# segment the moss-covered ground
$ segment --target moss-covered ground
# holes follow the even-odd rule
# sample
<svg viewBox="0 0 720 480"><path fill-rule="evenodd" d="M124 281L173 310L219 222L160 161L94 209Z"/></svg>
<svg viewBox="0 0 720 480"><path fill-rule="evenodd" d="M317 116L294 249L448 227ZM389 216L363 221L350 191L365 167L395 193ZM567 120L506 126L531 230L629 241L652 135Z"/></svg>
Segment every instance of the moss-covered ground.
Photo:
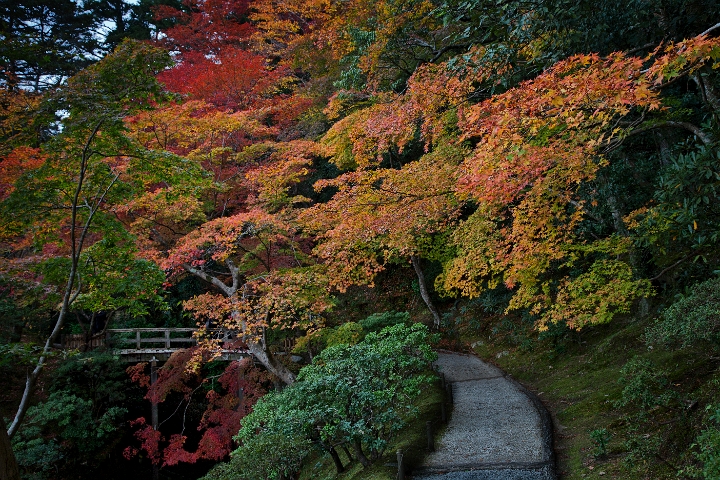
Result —
<svg viewBox="0 0 720 480"><path fill-rule="evenodd" d="M642 338L650 319L620 318L609 324L587 328L579 332L560 329L540 335L519 319L499 317L485 321L481 329L460 322L454 337L482 358L496 364L536 393L550 410L555 424L555 443L561 479L656 479L689 478L685 470L694 464L693 441L703 426L706 415L705 407L720 400L720 379L719 362L700 347L675 350L648 346ZM629 371L626 366L632 359L632 364L646 366Z"/></svg>

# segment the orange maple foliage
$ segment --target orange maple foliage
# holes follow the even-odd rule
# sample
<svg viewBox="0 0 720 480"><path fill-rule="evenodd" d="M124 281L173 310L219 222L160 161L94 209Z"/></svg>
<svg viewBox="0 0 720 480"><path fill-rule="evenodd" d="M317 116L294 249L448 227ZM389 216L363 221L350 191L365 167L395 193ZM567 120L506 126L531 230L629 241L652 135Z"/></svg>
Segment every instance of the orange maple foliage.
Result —
<svg viewBox="0 0 720 480"><path fill-rule="evenodd" d="M333 285L342 290L353 284L372 283L374 277L389 262L409 258L421 252L424 239L453 225L463 204L454 198L457 167L463 152L450 148L437 150L399 169L363 170L347 173L335 179L317 182L316 189L331 187L339 190L329 202L317 205L302 213L300 219L319 233L322 241L315 252L327 265Z"/></svg>
<svg viewBox="0 0 720 480"><path fill-rule="evenodd" d="M169 275L191 274L209 283L213 290L185 302L185 308L196 313L201 323L211 322L216 326L238 331L254 355L272 372L277 375L286 383L292 383L294 376L277 362L265 348L262 338L265 328L306 328L320 321L320 315L331 306L327 298L326 279L323 267L313 266L307 254L312 243L300 237L297 228L280 214L273 215L259 209L249 211L207 222L178 240L161 264Z"/></svg>
<svg viewBox="0 0 720 480"><path fill-rule="evenodd" d="M587 304L580 308L581 298L571 293L585 277L575 280L565 277L560 284L556 295L550 294L550 272L562 265L572 266L578 258L572 247L587 242L576 229L586 217L585 205L578 195L579 186L594 179L598 169L605 165L604 149L632 130L643 112L660 109L660 99L657 87L657 65L674 63L665 56L647 71L643 59L614 54L606 58L590 55L575 56L559 63L535 79L476 105L461 108L459 114L463 138L477 141L474 152L462 165L458 194L470 196L484 205L474 221L486 233L454 237L461 253L448 268L443 278L445 288L478 293L470 279L489 273L499 274L507 286L516 289L510 308L532 307L536 313L548 312L541 317L540 325L563 318L578 329L588 323L605 321L612 316L607 312L623 311L633 299L650 293L643 282L625 274L630 266L606 268L618 275L605 273L605 281L594 284L596 288L614 285L618 295L606 295L596 292L584 298L610 298L609 304ZM473 262L479 245L485 253L479 271ZM685 54L691 57L708 59L707 54ZM616 254L627 254L629 245ZM709 50L703 40L701 50ZM673 53L684 50L669 48Z"/></svg>
<svg viewBox="0 0 720 480"><path fill-rule="evenodd" d="M293 206L297 204L309 202L309 198L293 194L294 187L308 177L313 167L313 160L322 155L323 150L317 143L304 140L297 140L287 142L267 143L265 151L269 158L261 165L251 170L246 174L246 178L253 187L257 196L252 203L268 212L276 212Z"/></svg>
<svg viewBox="0 0 720 480"><path fill-rule="evenodd" d="M165 197L157 202L160 185L148 185L148 193L127 205L127 212L134 211L137 218L148 220L155 218L159 226L173 224L175 232L187 233L172 217L179 208L187 212L191 208L195 214L186 213L185 221L201 221L196 214L202 211L211 216L224 215L243 209L252 189L245 181L245 174L257 165L240 154L245 148L257 142L267 141L276 135L277 129L265 125L266 112L262 110L231 113L217 110L212 106L202 101L189 101L185 103L144 113L131 119L128 124L135 138L147 148L169 152L186 157L188 161L202 168L207 178L194 182L186 182L183 193L179 188L165 191Z"/></svg>
<svg viewBox="0 0 720 480"><path fill-rule="evenodd" d="M413 238L434 222L435 231L453 223L454 208L436 209L417 200L446 188L456 205L471 201L477 208L468 218L460 219L451 237L457 255L446 264L437 284L441 290L475 296L501 282L514 291L510 309L528 307L541 316L540 327L563 316L576 329L588 323L606 321L639 296L650 295L647 282L633 277L627 258L631 247L626 243L618 244L612 255L625 258L624 263L591 262L586 275L574 278L562 273L559 285L552 282L555 275L581 263L580 259L609 254L602 242L588 241L578 228L589 217L578 188L594 180L599 170L609 162L604 154L634 130L648 113L661 109L660 87L666 82L720 58L720 40L701 37L665 48L663 56L644 59L617 53L602 58L597 55L578 55L560 62L530 81L478 103L469 102L477 85L491 76L489 72L468 67L454 69L448 64L423 66L410 78L406 94L384 97L369 107L354 111L336 123L323 140L339 167L359 170L318 185L340 189L331 202L313 209L317 229L324 223L331 226L316 252L352 282L368 281L382 268L384 260L399 252L412 252ZM427 151L436 152L448 141L459 147L471 145L460 161L444 165L448 170L443 175L437 174L440 163L423 164L424 157L398 169L387 169L387 158L419 139ZM398 198L392 188L385 189L415 163L422 172L413 172L423 187L404 191L406 199ZM582 283L587 293L587 303L570 292ZM613 285L619 295L600 295L600 285ZM420 228L415 222L421 215L430 220ZM404 204L412 203L419 213L409 213ZM388 214L389 206L398 207L394 218ZM648 59L655 62L647 69Z"/></svg>
<svg viewBox="0 0 720 480"><path fill-rule="evenodd" d="M659 46L652 55L654 59L652 66L647 70L647 75L657 87L680 77L692 74L701 67L711 62L715 65L720 59L720 41L716 38L705 36L694 37L677 43L670 43L663 48Z"/></svg>
<svg viewBox="0 0 720 480"><path fill-rule="evenodd" d="M334 124L324 137L324 142L331 150L334 163L344 169L359 168L364 169L378 166L386 155L393 150L397 154L402 153L404 149L415 137L417 126L413 121L403 121L398 118L398 104L397 97L389 97L382 102L353 113Z"/></svg>

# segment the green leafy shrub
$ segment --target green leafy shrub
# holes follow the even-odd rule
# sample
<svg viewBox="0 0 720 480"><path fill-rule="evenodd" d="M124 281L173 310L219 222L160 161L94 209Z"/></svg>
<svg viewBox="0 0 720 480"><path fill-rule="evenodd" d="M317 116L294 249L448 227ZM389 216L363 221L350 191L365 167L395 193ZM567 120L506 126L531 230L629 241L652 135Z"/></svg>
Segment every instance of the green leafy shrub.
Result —
<svg viewBox="0 0 720 480"><path fill-rule="evenodd" d="M338 472L344 469L335 448L350 447L364 467L382 455L390 440L417 411L413 403L432 376L425 373L436 356L429 345L433 339L425 325L415 324L411 326L399 325L385 328L379 333L370 332L361 343L354 345L344 343L327 348L308 366L301 370L295 383L285 389L267 394L254 407L253 411L243 419L241 430L235 438L241 446L233 452L231 464L236 469L226 466L216 467L205 480L237 478L246 480L287 478L296 469L312 447L334 458Z"/></svg>
<svg viewBox="0 0 720 480"><path fill-rule="evenodd" d="M339 412L332 421L325 417L325 429L334 424L337 428L333 441L343 441L353 443L357 455L361 456L358 445L366 446L372 459L378 458L383 452L388 441L404 424L404 418L415 413L412 401L421 393L421 385L430 379L422 373L436 357L429 344L430 336L427 327L420 323L411 326L397 325L383 329L380 333L370 332L362 342L354 346L340 345L326 349L315 360L313 364L302 369L298 377L299 382L316 386L318 399L322 402L330 402L333 411Z"/></svg>
<svg viewBox="0 0 720 480"><path fill-rule="evenodd" d="M50 394L45 400L29 408L25 423L13 439L13 448L25 477L34 479L57 478L57 472L66 470L72 472L69 476L79 477L75 469L82 464L82 472L91 475L94 466L98 465L122 435L132 387L122 365L117 358L107 354L88 353L74 356L62 362L54 372L49 385Z"/></svg>
<svg viewBox="0 0 720 480"><path fill-rule="evenodd" d="M625 458L625 462L628 467L639 467L644 468L651 463L662 457L660 453L663 447L663 442L667 439L665 430L659 420L671 422L677 419L679 394L672 388L666 372L649 360L636 356L626 363L621 369L618 381L623 387L620 399L615 403L615 407L629 407L629 412L626 416L628 426L627 437L624 445L628 453Z"/></svg>
<svg viewBox="0 0 720 480"><path fill-rule="evenodd" d="M621 397L616 403L617 408L632 405L642 412L646 412L656 406L669 406L678 396L676 392L669 387L670 383L666 376L666 372L660 369L651 361L638 357L634 357L621 368L618 382L624 386Z"/></svg>
<svg viewBox="0 0 720 480"><path fill-rule="evenodd" d="M650 249L663 266L670 265L685 258L704 259L704 262L687 263L675 272L676 278L683 283L697 275L708 271L710 266L717 261L717 249L720 238L720 151L716 147L703 146L689 152L679 155L660 171L655 191L653 206L637 217L639 224L635 230L637 240L642 246Z"/></svg>
<svg viewBox="0 0 720 480"><path fill-rule="evenodd" d="M409 312L404 312L388 311L390 312L375 313L360 321L359 323L366 332L379 332L384 328L400 324L408 324L410 316Z"/></svg>
<svg viewBox="0 0 720 480"><path fill-rule="evenodd" d="M513 294L503 283L494 288L490 288L483 290L477 298L470 301L470 305L479 306L485 313L498 315L503 314L508 306Z"/></svg>
<svg viewBox="0 0 720 480"><path fill-rule="evenodd" d="M624 443L627 453L624 459L624 463L627 467L632 468L636 467L645 468L653 462L658 461L659 456L658 453L661 449L662 445L662 439L659 435L647 434L641 434L633 427L631 434Z"/></svg>
<svg viewBox="0 0 720 480"><path fill-rule="evenodd" d="M689 294L682 297L665 310L655 324L648 328L646 332L646 339L648 343L685 347L696 345L700 342L709 346L711 352L720 349L720 278L715 278L692 286Z"/></svg>
<svg viewBox="0 0 720 480"><path fill-rule="evenodd" d="M327 338L326 346L330 347L343 344L348 345L355 345L363 338L363 328L360 324L353 322L349 322L339 326L332 331Z"/></svg>
<svg viewBox="0 0 720 480"><path fill-rule="evenodd" d="M312 446L309 441L299 436L289 436L282 434L265 434L248 438L233 456L229 462L219 464L205 476L203 480L276 480L292 478L292 474L300 468L302 462Z"/></svg>
<svg viewBox="0 0 720 480"><path fill-rule="evenodd" d="M297 339L292 353L299 354L309 354L311 357L323 350L326 346L328 337L332 334L333 330L329 328L324 328L312 331Z"/></svg>
<svg viewBox="0 0 720 480"><path fill-rule="evenodd" d="M712 423L704 428L696 439L693 445L697 450L694 454L695 459L702 463L702 467L692 466L683 470L682 473L693 478L699 478L708 480L712 480L720 478L720 403L706 407L710 413L708 420Z"/></svg>
<svg viewBox="0 0 720 480"><path fill-rule="evenodd" d="M64 467L81 464L94 464L90 460L105 453L107 448L117 436L117 430L121 423L127 410L117 406L112 407L98 416L92 409L92 402L64 392L51 393L47 400L28 410L26 424L13 439L13 449L25 477L37 479L54 478L51 474Z"/></svg>
<svg viewBox="0 0 720 480"><path fill-rule="evenodd" d="M312 360L312 357L328 347L342 344L353 345L361 341L364 335L363 327L354 322L348 322L334 328L324 328L307 333L305 336L298 338L293 349L293 353L300 354L309 354Z"/></svg>

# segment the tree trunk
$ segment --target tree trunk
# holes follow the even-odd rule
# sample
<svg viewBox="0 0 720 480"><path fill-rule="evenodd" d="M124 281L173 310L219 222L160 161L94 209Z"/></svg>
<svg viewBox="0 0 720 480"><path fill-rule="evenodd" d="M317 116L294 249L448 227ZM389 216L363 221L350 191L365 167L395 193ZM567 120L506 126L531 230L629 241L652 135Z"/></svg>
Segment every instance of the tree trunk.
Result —
<svg viewBox="0 0 720 480"><path fill-rule="evenodd" d="M439 329L441 322L441 318L430 297L423 272L420 265L420 261L419 257L412 255L410 259L418 278L420 292L421 296L434 318L434 328Z"/></svg>
<svg viewBox="0 0 720 480"><path fill-rule="evenodd" d="M610 209L613 218L614 226L619 235L623 237L629 237L629 232L623 220L616 197L613 194L607 197L607 203ZM650 305L647 297L642 297L639 301L639 305L640 309L639 313L641 317L648 316ZM631 247L629 254L629 258L630 264L635 271L638 272L639 263L634 248Z"/></svg>
<svg viewBox="0 0 720 480"><path fill-rule="evenodd" d="M350 452L345 444L344 445L343 443L342 448L346 455L349 461L353 462L353 458Z"/></svg>
<svg viewBox="0 0 720 480"><path fill-rule="evenodd" d="M361 444L359 440L355 440L352 445L356 456L364 468L370 467L371 463L370 461L363 452Z"/></svg>
<svg viewBox="0 0 720 480"><path fill-rule="evenodd" d="M328 452L332 458L336 468L336 471L338 474L344 472L345 469L339 456L337 452L334 447L329 447Z"/></svg>
<svg viewBox="0 0 720 480"><path fill-rule="evenodd" d="M613 220L613 224L616 231L623 237L628 237L629 233L625 224L623 220L623 216L620 211L619 206L617 200L615 196L611 194L607 198L607 204L610 210Z"/></svg>
<svg viewBox="0 0 720 480"><path fill-rule="evenodd" d="M711 82L709 82L703 77L701 71L690 77L697 85L701 91L703 99L710 107L715 112L720 111L720 96L713 86Z"/></svg>
<svg viewBox="0 0 720 480"><path fill-rule="evenodd" d="M79 166L78 178L70 207L71 218L70 227L71 264L60 310L56 323L44 346L42 353L33 370L26 379L26 384L20 404L14 418L7 431L7 435L12 438L17 431L27 411L32 393L42 370L47 356L53 346L54 341L58 336L70 311L71 305L79 295L81 286L77 275L80 256L83 251L87 237L95 215L105 200L108 193L120 177L120 173L116 174L103 191L99 192L94 205L91 206L87 218L83 224L77 225L78 213L81 208L81 203L87 204L87 199L81 201L89 161L91 156L96 153L89 148L105 122L104 118L97 122L92 132L85 143Z"/></svg>
<svg viewBox="0 0 720 480"><path fill-rule="evenodd" d="M276 376L286 385L292 385L295 381L295 376L284 364L277 360L272 353L266 350L258 340L247 339L246 342L249 352L270 372Z"/></svg>
<svg viewBox="0 0 720 480"><path fill-rule="evenodd" d="M0 416L0 480L20 480L20 475L18 466L11 445L9 436L7 435L5 423L1 415Z"/></svg>
<svg viewBox="0 0 720 480"><path fill-rule="evenodd" d="M68 280L68 285L60 312L54 328L51 334L47 339L41 355L38 360L35 367L26 379L26 383L22 398L15 416L7 431L7 435L11 438L15 435L25 415L30 403L30 398L34 391L35 386L44 366L47 355L49 354L55 339L58 335L64 323L70 304L76 295L72 294L72 282ZM71 274L73 279L75 275L75 267L74 265Z"/></svg>
<svg viewBox="0 0 720 480"><path fill-rule="evenodd" d="M10 343L17 343L21 341L24 328L24 324L15 324L17 325L13 325L10 338Z"/></svg>
<svg viewBox="0 0 720 480"><path fill-rule="evenodd" d="M231 314L235 325L237 326L241 333L250 353L270 372L279 378L284 384L289 385L295 382L295 375L282 363L277 360L272 353L266 349L263 339L249 334L246 322L243 320L239 306ZM238 269L231 260L225 260L233 280L232 285L227 285L220 279L188 264L184 264L183 267L186 271L211 284L218 288L224 295L228 297L233 305L238 305L239 301L237 297L238 287L240 284L240 273Z"/></svg>

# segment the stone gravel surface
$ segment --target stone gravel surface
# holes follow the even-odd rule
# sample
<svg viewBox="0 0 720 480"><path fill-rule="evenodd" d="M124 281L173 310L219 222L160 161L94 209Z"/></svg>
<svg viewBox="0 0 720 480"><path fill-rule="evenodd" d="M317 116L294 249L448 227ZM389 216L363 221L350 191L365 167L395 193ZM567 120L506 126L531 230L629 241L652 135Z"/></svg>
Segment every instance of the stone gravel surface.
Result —
<svg viewBox="0 0 720 480"><path fill-rule="evenodd" d="M548 414L537 398L497 368L471 355L441 352L436 363L446 380L452 383L454 403L448 427L436 447L436 452L430 454L422 467L414 472L413 479L435 480L555 480L551 425Z"/></svg>

